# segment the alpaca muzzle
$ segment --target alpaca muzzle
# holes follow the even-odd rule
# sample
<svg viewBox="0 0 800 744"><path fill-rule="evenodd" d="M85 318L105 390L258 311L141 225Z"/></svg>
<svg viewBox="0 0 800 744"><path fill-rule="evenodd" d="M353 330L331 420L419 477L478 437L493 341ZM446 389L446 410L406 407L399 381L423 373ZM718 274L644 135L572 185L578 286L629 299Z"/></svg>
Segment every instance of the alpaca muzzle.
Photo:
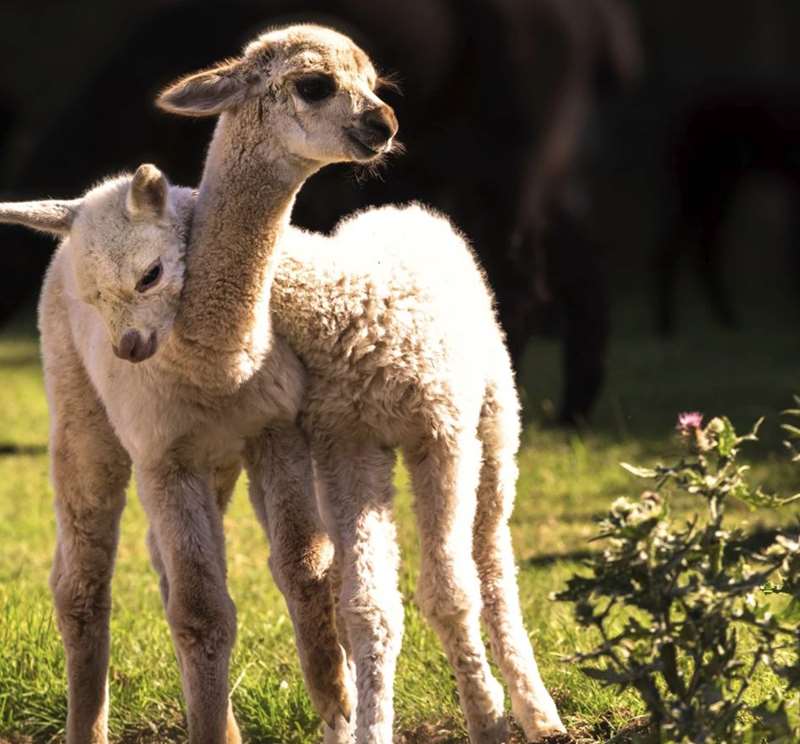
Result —
<svg viewBox="0 0 800 744"><path fill-rule="evenodd" d="M145 340L137 330L129 329L123 335L118 346L113 344L113 351L118 358L134 363L143 361L151 357L157 349L157 335L155 331L150 334L149 338Z"/></svg>

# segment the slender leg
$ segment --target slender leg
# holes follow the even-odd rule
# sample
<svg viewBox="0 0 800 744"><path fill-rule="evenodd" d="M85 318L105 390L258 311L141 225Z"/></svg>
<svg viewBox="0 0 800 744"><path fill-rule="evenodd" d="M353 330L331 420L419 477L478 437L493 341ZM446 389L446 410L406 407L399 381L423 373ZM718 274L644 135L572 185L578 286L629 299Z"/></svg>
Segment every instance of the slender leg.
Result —
<svg viewBox="0 0 800 744"><path fill-rule="evenodd" d="M325 722L325 742L347 742L351 741L350 724L352 704L345 653L338 640L335 618L334 600L329 572L333 558L333 547L321 523L315 497L312 464L307 440L300 430L291 426L267 431L248 444L246 462L249 477L251 501L270 542L270 568L277 585L284 595L294 627L298 652L308 691L314 706Z"/></svg>
<svg viewBox="0 0 800 744"><path fill-rule="evenodd" d="M216 470L214 477L216 500L220 512L224 513L230 500L232 493L241 470L240 462L234 462L230 466ZM169 583L166 570L158 545L155 533L151 526L147 534L147 543L151 558L151 562L159 578L159 585L165 611L169 601ZM234 716L231 701L229 700L227 713L226 744L238 744L241 740L239 729ZM176 646L176 655L180 652ZM183 663L179 660L179 665Z"/></svg>
<svg viewBox="0 0 800 744"><path fill-rule="evenodd" d="M393 719L393 684L403 631L403 609L397 581L398 551L392 512L394 451L373 445L353 445L315 441L313 450L319 478L319 496L324 520L334 540L341 573L340 610L346 626L356 668L357 702L356 744L391 744Z"/></svg>
<svg viewBox="0 0 800 744"><path fill-rule="evenodd" d="M519 437L518 407L512 381L508 380L503 396L508 405L503 406L491 389L482 411L479 432L484 454L478 491L478 503L474 529L473 553L478 567L483 605L483 619L489 635L493 655L509 687L513 712L529 741L537 741L564 729L555 706L540 676L532 647L523 623L516 578L516 568L508 522L513 506L517 476L516 454Z"/></svg>
<svg viewBox="0 0 800 744"><path fill-rule="evenodd" d="M212 484L213 474L199 475L188 471L176 462L165 461L156 464L136 465L139 493L149 517L152 531L149 545L157 547L154 563L163 571L162 590L166 598L166 612L181 670L183 689L186 702L190 744L222 744L240 741L230 710L228 691L229 660L236 629L235 608L228 594L225 579L224 541L220 511Z"/></svg>
<svg viewBox="0 0 800 744"><path fill-rule="evenodd" d="M241 464L237 461L225 467L216 470L214 476L214 487L218 507L223 515L232 497L233 490L241 471ZM151 526L148 530L146 538L147 545L151 558L151 563L159 578L159 586L164 607L166 609L169 596L169 586L166 571L158 547L154 531Z"/></svg>
<svg viewBox="0 0 800 744"><path fill-rule="evenodd" d="M567 211L561 209L555 216L543 246L546 251L550 285L555 293L563 323L562 340L563 397L559 418L560 423L570 425L585 423L589 416L604 383L609 331L609 302L605 269L601 249L586 237L584 226L578 218Z"/></svg>
<svg viewBox="0 0 800 744"><path fill-rule="evenodd" d="M476 492L480 462L480 448L474 432L453 437L425 438L405 453L413 484L421 548L421 565L417 599L421 608L440 638L455 675L472 744L487 744L508 741L502 689L491 673L480 633L480 601L478 576L472 559L472 528L475 514Z"/></svg>
<svg viewBox="0 0 800 744"><path fill-rule="evenodd" d="M58 369L45 369L46 380L51 409L51 432L50 441L58 538L50 583L54 598L57 620L65 648L68 680L68 708L66 740L68 744L103 744L107 741L109 634L111 602L110 585L117 545L119 520L125 503L125 488L130 476L130 460L114 434L105 413L76 355L68 349L62 351Z"/></svg>

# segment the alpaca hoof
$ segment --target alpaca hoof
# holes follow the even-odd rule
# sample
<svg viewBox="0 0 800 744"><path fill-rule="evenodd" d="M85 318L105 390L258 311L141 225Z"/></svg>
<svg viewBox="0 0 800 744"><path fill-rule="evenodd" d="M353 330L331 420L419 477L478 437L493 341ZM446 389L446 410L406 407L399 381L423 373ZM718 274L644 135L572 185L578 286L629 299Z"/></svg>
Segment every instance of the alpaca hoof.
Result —
<svg viewBox="0 0 800 744"><path fill-rule="evenodd" d="M470 740L471 744L508 744L511 740L511 731L507 719L503 715L491 722L488 722L477 730L470 730Z"/></svg>
<svg viewBox="0 0 800 744"><path fill-rule="evenodd" d="M340 657L327 668L321 664L317 666L316 675L308 675L306 681L309 695L315 708L328 729L336 730L340 717L348 723L352 718L353 702L356 698L356 690L354 682L351 678L344 650L339 646ZM338 667L338 673L332 676L330 672L330 667Z"/></svg>
<svg viewBox="0 0 800 744"><path fill-rule="evenodd" d="M354 721L350 721L342 715L337 716L333 726L329 726L328 724L324 724L324 729L323 744L353 744L355 737L355 728Z"/></svg>
<svg viewBox="0 0 800 744"><path fill-rule="evenodd" d="M546 713L542 712L536 715L523 726L526 740L532 744L548 741L552 737L566 733L566 729L553 705L553 710Z"/></svg>

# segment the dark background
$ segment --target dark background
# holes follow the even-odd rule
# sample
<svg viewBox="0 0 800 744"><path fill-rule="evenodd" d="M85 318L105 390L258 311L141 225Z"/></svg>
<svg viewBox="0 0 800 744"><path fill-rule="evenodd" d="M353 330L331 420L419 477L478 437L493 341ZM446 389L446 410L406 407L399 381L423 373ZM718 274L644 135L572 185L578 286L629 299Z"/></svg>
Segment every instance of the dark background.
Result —
<svg viewBox="0 0 800 744"><path fill-rule="evenodd" d="M174 119L156 111L151 103L157 90L177 76L234 54L262 28L297 19L331 24L356 38L385 72L396 73L404 95L385 95L396 108L408 154L389 163L378 178L360 179L350 166L327 169L308 184L297 203L296 222L326 231L345 213L365 204L418 199L445 210L474 243L494 287L515 360L521 365L529 339L543 334L561 338L563 353L561 405L553 416L570 423L586 418L605 379L610 338L633 322L667 344L700 323L709 336L757 327L766 340L776 325L797 322L800 276L795 220L800 157L800 5L794 0L703 0L693 3L611 0L371 0L208 2L167 0L56 2L0 2L0 199L74 197L103 176L152 160L177 183L196 184L213 122ZM19 230L3 229L0 257L0 324L29 312L53 245ZM795 353L776 345L775 355Z"/></svg>

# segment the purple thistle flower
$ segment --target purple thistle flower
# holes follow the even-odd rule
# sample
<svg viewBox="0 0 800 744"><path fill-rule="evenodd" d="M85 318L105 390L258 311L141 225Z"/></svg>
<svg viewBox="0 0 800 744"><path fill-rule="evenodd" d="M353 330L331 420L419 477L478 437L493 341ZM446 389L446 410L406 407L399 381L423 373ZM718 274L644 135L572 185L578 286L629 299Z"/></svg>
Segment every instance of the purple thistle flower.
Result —
<svg viewBox="0 0 800 744"><path fill-rule="evenodd" d="M700 412L693 411L679 413L676 429L682 436L688 436L694 432L699 430L702 428L703 416Z"/></svg>

